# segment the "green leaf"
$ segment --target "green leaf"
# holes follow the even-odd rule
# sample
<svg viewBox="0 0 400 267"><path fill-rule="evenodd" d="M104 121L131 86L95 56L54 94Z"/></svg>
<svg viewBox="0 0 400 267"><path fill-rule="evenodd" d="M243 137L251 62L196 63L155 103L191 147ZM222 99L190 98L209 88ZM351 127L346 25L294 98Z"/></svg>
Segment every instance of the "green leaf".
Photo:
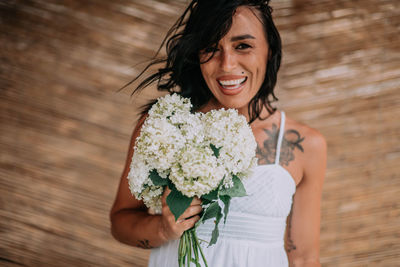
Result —
<svg viewBox="0 0 400 267"><path fill-rule="evenodd" d="M207 200L209 201L216 200L218 198L218 188L213 190L207 194L201 196L202 201L203 200ZM205 202L204 204L206 204Z"/></svg>
<svg viewBox="0 0 400 267"><path fill-rule="evenodd" d="M227 195L225 196L235 197L239 197L246 196L247 194L242 182L241 181L236 175L233 175L232 180L234 185L230 188L222 188L219 193L220 196Z"/></svg>
<svg viewBox="0 0 400 267"><path fill-rule="evenodd" d="M222 195L224 196L220 196L220 198L224 204L224 223L225 225L226 221L229 210L230 203L231 197L227 195Z"/></svg>
<svg viewBox="0 0 400 267"><path fill-rule="evenodd" d="M167 184L168 188L172 191L173 190L177 190L175 186L169 178L167 180Z"/></svg>
<svg viewBox="0 0 400 267"><path fill-rule="evenodd" d="M211 149L212 149L215 156L216 157L218 158L219 156L219 152L222 147L217 148L217 147L212 144L210 144Z"/></svg>
<svg viewBox="0 0 400 267"><path fill-rule="evenodd" d="M202 203L201 201L202 205L206 205L212 202L211 200L201 198Z"/></svg>
<svg viewBox="0 0 400 267"><path fill-rule="evenodd" d="M209 247L217 242L217 240L219 236L219 232L218 225L223 215L222 216L221 207L218 214L217 212L217 214L215 222L215 226L213 231L212 233L212 237L208 246Z"/></svg>
<svg viewBox="0 0 400 267"><path fill-rule="evenodd" d="M202 216L203 221L204 221L211 218L217 217L218 213L222 212L221 211L221 207L219 206L218 202L214 202L205 210L204 214L205 213L203 217Z"/></svg>
<svg viewBox="0 0 400 267"><path fill-rule="evenodd" d="M166 199L166 202L174 216L176 221L190 205L193 199L193 197L188 197L184 195L180 192L174 187L169 194Z"/></svg>
<svg viewBox="0 0 400 267"><path fill-rule="evenodd" d="M162 178L158 173L156 169L154 169L150 172L149 177L155 186L164 186L168 184L168 179Z"/></svg>

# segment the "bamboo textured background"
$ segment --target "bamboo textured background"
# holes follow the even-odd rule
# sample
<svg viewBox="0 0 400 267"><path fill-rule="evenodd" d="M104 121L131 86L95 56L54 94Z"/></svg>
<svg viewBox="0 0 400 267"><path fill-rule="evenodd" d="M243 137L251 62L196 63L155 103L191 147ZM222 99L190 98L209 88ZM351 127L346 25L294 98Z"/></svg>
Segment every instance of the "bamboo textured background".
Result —
<svg viewBox="0 0 400 267"><path fill-rule="evenodd" d="M1 0L0 5L0 208L0 266L146 266L149 251L120 244L110 236L108 213L113 201L124 162L131 133L135 124L138 106L155 93L153 88L139 97L129 98L132 87L121 92L115 92L146 65L140 63L152 57L164 35L182 11L187 1L121 0L111 1ZM281 0L272 2L276 22L283 39L284 59L276 90L279 100L278 106L295 119L320 130L326 137L328 144L328 164L322 200L321 259L322 266L399 266L400 256L400 167L400 4L398 0Z"/></svg>

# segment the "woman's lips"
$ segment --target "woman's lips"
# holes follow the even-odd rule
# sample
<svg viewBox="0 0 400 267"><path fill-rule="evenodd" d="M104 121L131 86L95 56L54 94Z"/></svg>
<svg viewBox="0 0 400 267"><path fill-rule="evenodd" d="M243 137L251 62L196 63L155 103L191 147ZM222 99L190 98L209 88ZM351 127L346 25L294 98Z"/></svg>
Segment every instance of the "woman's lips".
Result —
<svg viewBox="0 0 400 267"><path fill-rule="evenodd" d="M224 94L229 95L234 95L240 93L240 92L247 80L247 76L228 76L226 77L222 77L217 79L218 84L220 89Z"/></svg>

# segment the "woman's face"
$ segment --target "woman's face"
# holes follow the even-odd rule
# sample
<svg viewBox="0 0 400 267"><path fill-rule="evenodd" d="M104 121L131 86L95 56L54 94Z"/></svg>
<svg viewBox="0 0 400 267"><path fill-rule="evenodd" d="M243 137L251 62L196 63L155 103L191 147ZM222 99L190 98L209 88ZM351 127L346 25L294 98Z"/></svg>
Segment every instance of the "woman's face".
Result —
<svg viewBox="0 0 400 267"><path fill-rule="evenodd" d="M200 65L202 74L208 86L215 98L219 103L220 107L235 108L242 114L247 116L247 112L248 104L258 91L264 80L268 58L269 49L262 23L248 7L238 7L233 17L231 29L219 42L214 55L209 61ZM212 55L212 51L202 51L200 54L200 61L204 62Z"/></svg>

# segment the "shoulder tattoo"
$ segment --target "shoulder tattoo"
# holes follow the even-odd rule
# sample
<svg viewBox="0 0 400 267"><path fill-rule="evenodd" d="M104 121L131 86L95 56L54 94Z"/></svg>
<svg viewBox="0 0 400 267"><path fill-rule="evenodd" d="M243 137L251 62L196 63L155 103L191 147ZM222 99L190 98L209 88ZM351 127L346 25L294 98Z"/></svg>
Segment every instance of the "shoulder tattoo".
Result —
<svg viewBox="0 0 400 267"><path fill-rule="evenodd" d="M294 160L295 156L294 152L296 148L297 149L304 153L304 149L302 143L306 137L302 137L298 131L293 129L290 129L285 131L282 142L280 154L280 162L284 165L288 166L290 162ZM279 134L279 130L276 124L272 124L272 129L263 129L267 137L264 141L262 147L258 145L256 149L256 154L259 160L259 164L271 164L275 162L276 149L278 141Z"/></svg>

